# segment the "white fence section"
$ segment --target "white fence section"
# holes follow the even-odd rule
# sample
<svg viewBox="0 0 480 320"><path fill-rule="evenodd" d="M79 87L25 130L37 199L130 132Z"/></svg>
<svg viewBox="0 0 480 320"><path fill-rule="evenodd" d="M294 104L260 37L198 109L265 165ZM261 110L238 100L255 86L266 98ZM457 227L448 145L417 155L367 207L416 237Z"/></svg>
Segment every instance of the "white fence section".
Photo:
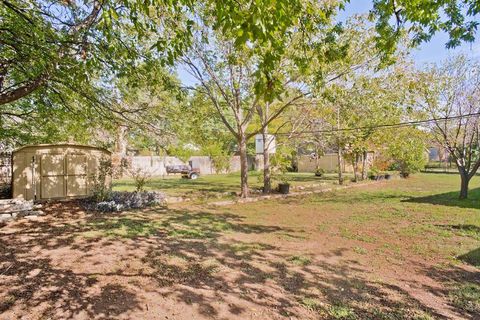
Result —
<svg viewBox="0 0 480 320"><path fill-rule="evenodd" d="M205 175L217 173L213 165L210 157L206 156L192 156L186 163L176 157L166 156L134 156L128 158L132 169L140 169L148 173L152 176L160 176L167 175L166 166L171 165L190 164L193 168L197 168L200 170L200 174ZM227 173L240 171L240 156L233 156L230 162L230 168ZM254 162L249 161L250 167L252 170L256 167Z"/></svg>
<svg viewBox="0 0 480 320"><path fill-rule="evenodd" d="M166 166L171 165L189 164L194 168L198 168L202 175L216 174L216 172L211 158L207 156L192 156L186 163L176 157L168 156L132 156L128 158L128 162L133 170L140 169L148 173L152 176L162 176L167 175ZM248 157L248 166L249 170L263 170L263 155L257 155L254 157ZM226 172L217 172L220 173L231 173L240 171L240 156L232 156L230 163L230 169ZM127 175L126 171L124 174Z"/></svg>

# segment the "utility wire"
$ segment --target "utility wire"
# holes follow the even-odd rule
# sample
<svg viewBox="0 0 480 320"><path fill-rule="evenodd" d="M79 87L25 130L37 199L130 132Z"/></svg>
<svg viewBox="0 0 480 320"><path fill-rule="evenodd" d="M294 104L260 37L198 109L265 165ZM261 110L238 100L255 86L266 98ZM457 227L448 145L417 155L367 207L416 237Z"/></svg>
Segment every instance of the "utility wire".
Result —
<svg viewBox="0 0 480 320"><path fill-rule="evenodd" d="M480 112L467 114L449 117L439 118L434 118L422 120L403 122L392 124L383 124L371 126L358 127L348 128L341 128L335 129L335 128L323 130L317 130L301 131L294 133L277 133L274 135L297 135L319 133L327 133L344 132L360 130L370 130L382 128L396 128L416 125L420 124L424 124L432 122L440 122L453 120L472 117L475 116L480 116Z"/></svg>

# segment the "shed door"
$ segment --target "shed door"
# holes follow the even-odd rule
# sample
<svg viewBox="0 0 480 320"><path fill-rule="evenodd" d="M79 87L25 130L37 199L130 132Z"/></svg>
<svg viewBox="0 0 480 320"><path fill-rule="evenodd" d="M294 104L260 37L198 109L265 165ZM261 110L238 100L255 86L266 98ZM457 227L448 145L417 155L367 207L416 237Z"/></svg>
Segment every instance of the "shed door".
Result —
<svg viewBox="0 0 480 320"><path fill-rule="evenodd" d="M87 172L86 168L87 164L87 159L86 155L82 154L69 154L66 156L67 172L67 178L66 176L67 184L67 197L83 196L87 195L87 181L86 183Z"/></svg>
<svg viewBox="0 0 480 320"><path fill-rule="evenodd" d="M64 167L64 159L63 155L59 154L43 154L41 157L41 198L60 198L65 196L65 190Z"/></svg>

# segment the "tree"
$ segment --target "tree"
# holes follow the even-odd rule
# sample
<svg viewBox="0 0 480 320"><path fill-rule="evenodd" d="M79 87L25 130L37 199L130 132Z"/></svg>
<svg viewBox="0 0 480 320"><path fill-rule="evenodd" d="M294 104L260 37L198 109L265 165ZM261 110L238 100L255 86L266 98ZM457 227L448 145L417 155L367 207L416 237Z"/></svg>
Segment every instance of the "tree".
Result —
<svg viewBox="0 0 480 320"><path fill-rule="evenodd" d="M304 44L299 38L300 34L293 29L284 34L275 33L278 37L283 37L284 41L291 44L292 48L286 52L280 52L273 61L277 62L275 71L266 72L263 65L265 52L254 45L248 45L238 46L237 41L215 31L209 24L209 20L204 17L198 17L190 51L181 58L182 65L199 81L199 86L193 89L200 91L210 99L216 113L230 133L236 140L241 161L241 183L242 197L248 197L248 177L247 144L248 140L260 132L279 116L290 106L308 94L298 84L289 86L297 76L287 72L307 67L307 61L299 58L298 61L290 58L289 53L293 52L293 48L298 49ZM329 26L330 19L317 20L315 13L331 15L333 9L328 6L316 8L318 10L311 12L304 9L310 7L311 3L307 2L301 7L303 16L311 18L308 23L318 22L317 31L325 31L316 36L319 43L316 48L319 52L323 50L323 58L334 59L331 51L327 50L329 45L335 46L335 38L329 37L335 28ZM268 114L262 113L266 117L259 128L251 128L252 120L257 112L273 100L277 101ZM267 85L258 79L268 77Z"/></svg>
<svg viewBox="0 0 480 320"><path fill-rule="evenodd" d="M411 96L409 92L412 85L412 81L409 72L409 63L399 57L396 64L373 74L352 74L346 83L340 83L335 86L342 92L336 94L332 104L341 105L339 117L343 128L360 128L352 130L345 130L335 134L341 137L343 147L347 150L346 154L352 163L354 174L354 180L358 179L360 161L362 161L361 179L365 179L367 166L366 162L369 151L374 151L382 149L384 145L388 145L389 141L385 139L384 130L374 128L379 125L391 124L400 122L402 118L408 117L409 111L405 107L410 102Z"/></svg>
<svg viewBox="0 0 480 320"><path fill-rule="evenodd" d="M313 5L299 0L277 2L269 0L249 1L223 0L206 0L198 3L188 0L174 1L155 0L148 2L137 0L88 0L81 2L63 1L3 0L0 4L0 15L2 19L0 70L0 106L14 102L40 89L51 92L51 86L74 87L80 82L87 82L99 71L115 74L132 71L139 60L143 61L153 56L171 64L175 58L188 48L193 24L192 16L202 6L204 15L208 14L212 27L235 41L236 45L242 45L248 42L256 45L254 50L263 50L261 62L263 73L258 75L258 83L265 83L265 76L272 70L280 52L285 49L285 43L275 35L286 33L301 18L301 14ZM307 20L302 23L304 28L313 23Z"/></svg>
<svg viewBox="0 0 480 320"><path fill-rule="evenodd" d="M451 48L459 46L463 42L467 42L471 43L475 40L479 22L480 6L478 0L466 0L462 1L452 0L430 1L432 0L373 0L373 9L370 14L372 19L376 19L376 29L378 33L377 41L377 45L386 59L391 58L397 48L398 41L404 36L405 32L413 36L413 46L417 45L423 42L428 42L437 32L446 32L449 37L446 47Z"/></svg>
<svg viewBox="0 0 480 320"><path fill-rule="evenodd" d="M121 76L136 74L140 62L148 61L153 53L145 49L146 40L140 41L147 25L148 17L155 18L164 7L159 0L157 10L143 6L135 7L143 1L104 0L66 1L5 0L0 2L0 121L4 130L0 133L0 139L15 144L34 142L56 142L73 138L80 142L89 142L95 139L94 129L100 127L111 131L117 123L111 119L134 119L137 113L122 108L112 95L115 79ZM169 35L162 34L165 41ZM161 21L171 21L166 18ZM172 40L172 46L177 42Z"/></svg>
<svg viewBox="0 0 480 320"><path fill-rule="evenodd" d="M17 101L41 89L46 95L72 88L76 89L94 80L108 81L112 76L134 71L138 61L144 61L159 52L171 58L188 39L188 30L180 28L168 28L169 23L176 22L179 15L183 15L180 4L173 4L166 1L152 1L150 6L139 0L88 0L79 2L71 1L3 0L0 4L0 15L2 19L0 38L1 49L0 62L0 106Z"/></svg>
<svg viewBox="0 0 480 320"><path fill-rule="evenodd" d="M111 99L113 110L118 109L118 113L112 113L112 120L117 128L117 145L125 147L127 143L141 149L148 149L158 154L161 149L165 150L177 137L176 130L176 118L178 106L184 103L184 94L180 89L179 80L157 61L149 61L138 66L135 74L126 74L116 79Z"/></svg>
<svg viewBox="0 0 480 320"><path fill-rule="evenodd" d="M392 67L384 69L388 66L382 63L380 52L375 45L375 33L373 27L365 18L360 16L348 20L343 33L338 37L337 42L344 45L342 58L332 63L328 64L313 59L311 85L316 91L316 103L319 108L330 110L321 115L322 119L318 118L310 124L332 132L327 137L329 147L337 151L339 184L343 183L343 171L345 156L349 153L354 153L350 156L352 160L356 177L360 155L365 159L369 146L369 139L374 131L367 128L392 117L388 114L398 103L396 99L401 100L400 88L396 87L398 74ZM315 73L326 74L324 82L316 81ZM355 128L364 126L366 130L342 130L346 128ZM311 136L316 140L326 134L319 135L314 132ZM400 52L395 57L401 59L404 52Z"/></svg>
<svg viewBox="0 0 480 320"><path fill-rule="evenodd" d="M424 168L427 161L427 147L426 145L427 137L426 133L414 127L406 127L402 128L398 128L388 134L391 138L388 144L387 153L391 158L402 176L406 178L412 173L416 172Z"/></svg>
<svg viewBox="0 0 480 320"><path fill-rule="evenodd" d="M435 119L432 129L433 136L439 144L446 148L457 165L461 180L460 198L465 199L468 195L468 186L471 179L480 167L480 103L478 99L480 92L480 63L476 60L467 59L464 55L457 58L445 61L443 65L433 67L421 76L420 96L418 103L420 110L427 114L429 118Z"/></svg>
<svg viewBox="0 0 480 320"><path fill-rule="evenodd" d="M200 85L196 90L200 90L204 94L209 97L216 113L230 133L235 139L240 157L241 167L241 197L248 197L248 175L247 142L261 130L261 128L251 132L247 132L257 109L260 99L255 93L255 77L251 59L247 58L248 54L235 49L232 41L222 39L220 35L216 35L217 39L213 40L207 45L200 42L195 43L191 52L183 57L183 63L195 78L199 81ZM282 104L286 106L291 104L304 94L299 92L295 97L289 98ZM266 125L279 115L273 113L265 123Z"/></svg>

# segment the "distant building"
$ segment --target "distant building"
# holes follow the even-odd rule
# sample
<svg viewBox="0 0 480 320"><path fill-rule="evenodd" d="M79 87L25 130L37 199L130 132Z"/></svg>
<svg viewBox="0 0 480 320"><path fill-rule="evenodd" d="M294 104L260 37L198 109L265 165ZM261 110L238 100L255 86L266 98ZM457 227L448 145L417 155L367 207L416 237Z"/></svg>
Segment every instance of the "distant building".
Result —
<svg viewBox="0 0 480 320"><path fill-rule="evenodd" d="M263 135L258 133L255 137L256 154L263 154L264 150L264 146ZM274 135L267 135L267 147L270 155L276 153L276 140Z"/></svg>
<svg viewBox="0 0 480 320"><path fill-rule="evenodd" d="M430 147L429 149L428 158L429 161L440 161L440 157L438 148L434 147Z"/></svg>
<svg viewBox="0 0 480 320"><path fill-rule="evenodd" d="M431 162L448 162L450 159L450 154L446 148L437 146L430 146L428 150L428 161Z"/></svg>

